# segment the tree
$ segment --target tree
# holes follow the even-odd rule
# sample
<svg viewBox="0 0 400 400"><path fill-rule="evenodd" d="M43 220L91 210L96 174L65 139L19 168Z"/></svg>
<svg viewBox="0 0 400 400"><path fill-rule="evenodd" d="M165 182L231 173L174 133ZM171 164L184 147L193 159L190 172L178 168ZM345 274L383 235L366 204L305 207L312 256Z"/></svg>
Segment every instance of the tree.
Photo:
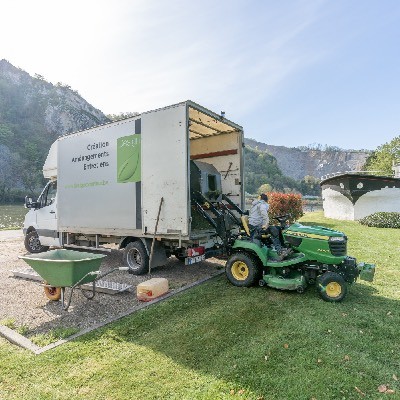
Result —
<svg viewBox="0 0 400 400"><path fill-rule="evenodd" d="M270 192L272 191L272 186L270 184L266 183L264 184L263 184L258 188L257 193L260 194Z"/></svg>
<svg viewBox="0 0 400 400"><path fill-rule="evenodd" d="M321 191L320 184L319 186L320 181L319 179L315 177L310 175L306 175L302 181L301 179L300 186L300 190L303 195L319 196L321 195Z"/></svg>
<svg viewBox="0 0 400 400"><path fill-rule="evenodd" d="M121 112L117 114L110 114L106 115L111 121L115 121L132 117L139 115L139 113L137 112Z"/></svg>
<svg viewBox="0 0 400 400"><path fill-rule="evenodd" d="M0 144L6 144L12 139L14 135L12 129L6 124L4 124L0 123Z"/></svg>
<svg viewBox="0 0 400 400"><path fill-rule="evenodd" d="M380 146L374 151L372 153L367 159L363 169L367 171L379 171L379 173L388 175L392 175L393 173L392 167L394 162L400 162L400 135L391 140L391 141Z"/></svg>

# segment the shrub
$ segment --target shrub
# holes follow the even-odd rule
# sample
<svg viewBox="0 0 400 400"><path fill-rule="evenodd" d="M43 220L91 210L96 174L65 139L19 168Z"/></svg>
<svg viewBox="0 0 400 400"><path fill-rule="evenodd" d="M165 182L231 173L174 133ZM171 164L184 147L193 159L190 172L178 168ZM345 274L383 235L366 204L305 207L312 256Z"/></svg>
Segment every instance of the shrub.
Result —
<svg viewBox="0 0 400 400"><path fill-rule="evenodd" d="M360 224L365 225L370 227L389 228L395 228L400 229L400 213L396 212L378 212L373 214L372 214L359 220Z"/></svg>
<svg viewBox="0 0 400 400"><path fill-rule="evenodd" d="M288 194L282 193L272 192L267 194L269 200L268 202L270 207L269 210L269 215L270 219L277 216L282 215L289 215L289 221L292 222L300 218L303 214L302 199L300 194L286 193Z"/></svg>

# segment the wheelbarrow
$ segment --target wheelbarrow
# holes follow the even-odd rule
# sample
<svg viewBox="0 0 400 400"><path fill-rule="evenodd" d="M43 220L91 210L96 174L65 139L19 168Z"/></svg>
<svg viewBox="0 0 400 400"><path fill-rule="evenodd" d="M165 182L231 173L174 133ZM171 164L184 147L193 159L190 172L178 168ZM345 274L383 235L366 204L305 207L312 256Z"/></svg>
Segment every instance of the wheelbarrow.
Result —
<svg viewBox="0 0 400 400"><path fill-rule="evenodd" d="M128 270L128 267L123 267L115 268L105 273L101 274L99 269L105 255L62 249L58 249L36 254L18 257L22 259L44 279L44 287L45 295L51 300L56 301L61 299L61 305L63 310L67 310L70 305L73 293L75 288L79 288L84 296L88 299L93 299L96 292L96 281L117 270ZM89 294L79 286L93 281L92 289ZM65 303L65 287L71 288L69 297Z"/></svg>

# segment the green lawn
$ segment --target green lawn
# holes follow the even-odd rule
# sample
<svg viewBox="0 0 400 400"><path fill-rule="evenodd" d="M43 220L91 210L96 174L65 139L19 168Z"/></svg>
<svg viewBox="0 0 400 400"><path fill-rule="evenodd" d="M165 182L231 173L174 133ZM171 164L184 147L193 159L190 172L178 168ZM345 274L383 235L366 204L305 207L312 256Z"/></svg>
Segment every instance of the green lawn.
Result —
<svg viewBox="0 0 400 400"><path fill-rule="evenodd" d="M321 212L304 216L302 222L319 224L345 231L349 237L349 255L377 264L376 280L373 284L361 282L351 287L344 303L332 304L319 299L314 288L310 288L303 295L264 288L237 288L230 285L224 276L126 318L119 322L36 357L0 339L0 399L238 399L400 399L400 331L400 230L371 228L364 227L355 222L342 222L323 218ZM386 385L387 393L378 393L379 385Z"/></svg>
<svg viewBox="0 0 400 400"><path fill-rule="evenodd" d="M9 229L18 229L22 228L25 216L28 210L22 205L0 205L0 230Z"/></svg>

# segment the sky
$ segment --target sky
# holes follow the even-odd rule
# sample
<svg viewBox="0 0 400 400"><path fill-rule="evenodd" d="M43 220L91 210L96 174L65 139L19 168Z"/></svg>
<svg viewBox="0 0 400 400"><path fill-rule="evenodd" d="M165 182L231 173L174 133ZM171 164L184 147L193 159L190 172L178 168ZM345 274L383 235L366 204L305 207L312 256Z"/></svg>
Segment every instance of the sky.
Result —
<svg viewBox="0 0 400 400"><path fill-rule="evenodd" d="M218 113L224 111L227 118L244 127L245 136L268 144L292 147L320 144L348 149L374 149L400 135L400 1L396 0L213 0L194 1L188 0L57 0L15 0L1 2L0 57L33 75L40 74L49 82L68 84L92 105L105 113L142 112L166 106L190 99Z"/></svg>

